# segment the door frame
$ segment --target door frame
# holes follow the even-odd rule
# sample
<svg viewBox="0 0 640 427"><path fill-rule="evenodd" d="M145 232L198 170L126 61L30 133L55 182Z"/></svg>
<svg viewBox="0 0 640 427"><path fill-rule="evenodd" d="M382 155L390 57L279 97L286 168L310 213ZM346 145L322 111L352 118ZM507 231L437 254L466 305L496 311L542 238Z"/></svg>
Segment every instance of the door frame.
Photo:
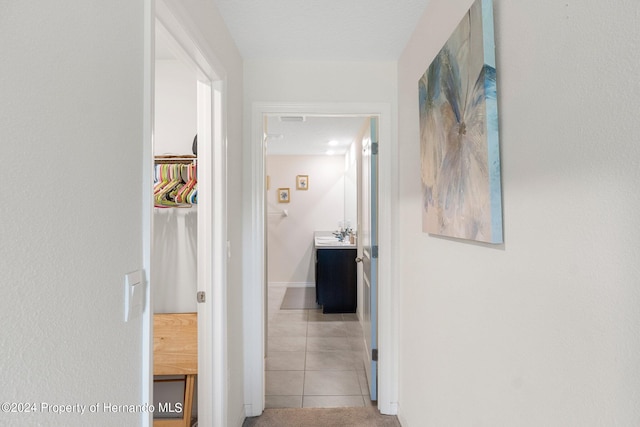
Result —
<svg viewBox="0 0 640 427"><path fill-rule="evenodd" d="M397 267L397 239L391 239L398 231L398 187L397 144L391 134L398 134L392 130L391 104L385 103L270 103L254 102L252 106L250 138L246 138L244 168L245 192L243 219L244 274L243 278L245 395L245 416L258 416L264 411L266 336L265 338L266 317L265 302L267 281L266 274L266 247L265 166L264 121L266 115L282 114L288 115L363 116L377 116L379 120L379 223L389 225L379 229L378 330L378 408L383 414L396 415L398 407L398 349L399 345Z"/></svg>
<svg viewBox="0 0 640 427"><path fill-rule="evenodd" d="M176 54L197 72L198 138L201 143L198 148L198 191L212 196L200 198L198 208L198 291L206 291L207 301L199 305L198 343L199 347L198 378L198 418L202 425L227 427L227 381L227 318L226 307L227 263L226 160L227 156L226 133L226 84L225 73L216 57L202 44L204 39L190 24L185 8L175 2L170 4L162 0L145 0L144 89L143 165L142 170L143 198L143 231L142 240L144 269L146 273L146 302L142 322L142 402L153 404L153 305L151 287L153 283L151 268L153 209L153 131L154 127L155 43L156 24L166 32L176 44ZM153 423L153 412L143 412L141 416L142 427L151 427Z"/></svg>

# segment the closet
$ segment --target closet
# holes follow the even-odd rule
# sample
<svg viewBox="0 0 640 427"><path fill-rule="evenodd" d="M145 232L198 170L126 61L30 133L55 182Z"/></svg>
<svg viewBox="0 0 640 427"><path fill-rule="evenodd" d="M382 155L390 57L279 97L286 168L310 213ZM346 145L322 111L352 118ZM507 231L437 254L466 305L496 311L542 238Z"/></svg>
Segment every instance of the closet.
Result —
<svg viewBox="0 0 640 427"><path fill-rule="evenodd" d="M180 59L169 49L163 34L156 34L154 137L154 202L151 263L152 295L155 329L165 331L157 325L168 325L169 334L154 333L154 359L161 359L158 348L171 344L167 341L173 329L178 340L178 350L170 350L178 356L193 352L197 358L197 333L186 332L181 323L191 322L196 319L197 267L197 167L197 72ZM154 375L154 425L179 425L190 426L197 422L197 396L189 397L186 391L198 388L193 384L194 376L178 370L181 375ZM182 410L190 399L193 403L193 410L183 423L175 419L183 417ZM195 350L192 341L183 340L188 333L195 337ZM157 369L154 365L154 372L172 373L170 369ZM170 417L173 421L159 421Z"/></svg>

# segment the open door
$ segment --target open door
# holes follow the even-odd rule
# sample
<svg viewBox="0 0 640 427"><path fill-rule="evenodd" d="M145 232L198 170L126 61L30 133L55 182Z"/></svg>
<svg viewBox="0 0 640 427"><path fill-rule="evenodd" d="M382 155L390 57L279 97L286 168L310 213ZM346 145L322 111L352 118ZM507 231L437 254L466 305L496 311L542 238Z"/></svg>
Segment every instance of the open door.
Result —
<svg viewBox="0 0 640 427"><path fill-rule="evenodd" d="M363 138L362 149L362 190L360 194L362 210L361 215L361 230L360 234L362 253L358 259L363 265L363 304L362 319L365 338L366 355L365 364L367 378L369 385L371 400L377 400L377 298L378 246L378 184L377 180L378 170L378 119L373 116L370 120L370 128Z"/></svg>
<svg viewBox="0 0 640 427"><path fill-rule="evenodd" d="M178 408L164 403L185 401L181 409L186 409L187 389L192 396L197 376L197 395L191 399L197 406L198 425L227 427L226 389L228 380L226 323L227 255L227 240L226 187L227 181L226 158L225 100L226 83L211 65L215 58L205 52L188 32L189 28L169 2L155 0L155 8L149 9L148 48L153 50L148 65L150 88L148 111L153 137L149 136L149 163L153 164L154 153L177 153L184 155L178 160L184 160L188 154L197 152L197 191L201 197L197 197L194 186L189 193L189 208L183 209L178 219L188 215L189 234L181 234L175 245L163 244L165 258L150 259L159 254L154 246L181 222L169 217L164 224L154 219L155 211L148 209L150 232L145 238L149 246L149 259L150 283L154 293L151 308L147 315L143 348L145 359L152 366L155 358L162 359L162 354L156 355L153 343L155 321L153 314L157 305L163 302L168 303L158 312L191 313L186 322L180 315L178 321L168 323L180 338L185 335L183 325L188 322L190 336L196 335L197 349L187 368L180 364L187 378L185 389L178 389L174 400L172 389L165 394L154 393L154 378L152 368L144 378L143 397L151 403L157 400L156 412L179 412ZM176 283L180 280L182 293L168 292L158 298L158 292L161 288L161 278L167 283L172 291L176 291ZM151 411L142 421L143 427L165 423L165 419L155 419ZM192 353L194 345L190 342L177 342L182 355ZM159 89L161 67L165 77L181 76L179 80L170 79ZM190 115L187 120L173 113L175 106ZM152 173L147 173L149 192L154 195ZM186 411L183 422L191 426L191 413ZM176 254L187 255L180 260L181 270L177 268ZM166 267L172 275L163 270L153 272L155 266ZM171 145L161 145L159 137L161 133L165 141L170 141ZM187 137L174 131L188 129ZM189 172L187 181L192 181L193 175ZM184 178L182 171L173 175ZM159 125L164 125L163 132L158 132ZM179 141L179 146L174 148L173 141ZM155 226L160 232L153 236ZM176 302L185 303L176 308ZM175 361L171 368L178 367ZM178 96L187 92L188 96Z"/></svg>

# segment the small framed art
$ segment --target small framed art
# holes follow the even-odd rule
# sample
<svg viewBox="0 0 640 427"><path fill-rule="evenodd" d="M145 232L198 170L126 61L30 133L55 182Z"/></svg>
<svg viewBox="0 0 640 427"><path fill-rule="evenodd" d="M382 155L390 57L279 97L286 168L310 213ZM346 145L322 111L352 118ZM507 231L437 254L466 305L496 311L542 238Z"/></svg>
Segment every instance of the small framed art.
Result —
<svg viewBox="0 0 640 427"><path fill-rule="evenodd" d="M308 190L309 182L309 180L308 175L297 175L296 180L296 189L299 190Z"/></svg>
<svg viewBox="0 0 640 427"><path fill-rule="evenodd" d="M279 188L278 191L278 202L281 203L289 203L290 201L290 189L288 188Z"/></svg>

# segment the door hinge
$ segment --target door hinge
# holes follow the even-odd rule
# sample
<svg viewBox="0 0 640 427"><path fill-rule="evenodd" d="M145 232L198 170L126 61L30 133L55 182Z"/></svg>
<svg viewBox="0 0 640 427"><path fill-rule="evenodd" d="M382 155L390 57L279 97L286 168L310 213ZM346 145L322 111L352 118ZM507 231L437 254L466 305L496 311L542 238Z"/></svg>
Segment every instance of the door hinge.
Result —
<svg viewBox="0 0 640 427"><path fill-rule="evenodd" d="M206 300L206 295L204 291L198 291L197 294L197 302L200 303L204 303Z"/></svg>
<svg viewBox="0 0 640 427"><path fill-rule="evenodd" d="M372 349L372 361L378 361L378 349Z"/></svg>
<svg viewBox="0 0 640 427"><path fill-rule="evenodd" d="M371 257L374 258L378 258L378 245L374 245L373 247L372 245L372 253Z"/></svg>
<svg viewBox="0 0 640 427"><path fill-rule="evenodd" d="M378 153L378 144L377 142L373 142L371 145L371 151L372 155L377 155Z"/></svg>

